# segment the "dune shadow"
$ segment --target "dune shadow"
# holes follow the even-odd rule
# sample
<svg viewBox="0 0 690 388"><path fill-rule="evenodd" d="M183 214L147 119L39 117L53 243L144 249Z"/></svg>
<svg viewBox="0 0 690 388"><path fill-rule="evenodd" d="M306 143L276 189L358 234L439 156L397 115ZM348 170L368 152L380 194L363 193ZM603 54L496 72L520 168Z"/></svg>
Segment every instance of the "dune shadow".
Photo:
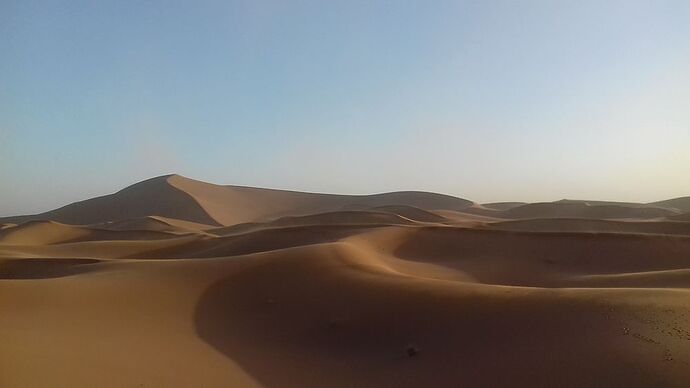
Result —
<svg viewBox="0 0 690 388"><path fill-rule="evenodd" d="M448 283L424 282L402 278L378 277L364 272L352 278L342 266L330 274L322 265L295 259L284 258L250 266L239 265L204 291L195 307L194 322L198 336L266 387L317 387L386 386L409 387L436 386L592 386L595 381L601 386L653 386L659 383L657 376L642 368L626 373L611 372L629 369L630 361L618 345L622 337L613 321L606 316L606 307L588 299L560 299L554 294L544 292L517 295L501 292L478 294ZM607 352L594 352L603 347Z"/></svg>
<svg viewBox="0 0 690 388"><path fill-rule="evenodd" d="M336 241L383 225L329 225L325 226L313 225L262 229L236 235L198 239L182 245L151 250L130 255L123 257L128 259L147 258L177 258L175 259L226 257L278 250Z"/></svg>
<svg viewBox="0 0 690 388"><path fill-rule="evenodd" d="M74 275L91 271L95 269L94 264L100 263L100 260L83 258L48 259L42 258L28 258L26 259L9 259L0 261L0 279L43 279L64 277Z"/></svg>

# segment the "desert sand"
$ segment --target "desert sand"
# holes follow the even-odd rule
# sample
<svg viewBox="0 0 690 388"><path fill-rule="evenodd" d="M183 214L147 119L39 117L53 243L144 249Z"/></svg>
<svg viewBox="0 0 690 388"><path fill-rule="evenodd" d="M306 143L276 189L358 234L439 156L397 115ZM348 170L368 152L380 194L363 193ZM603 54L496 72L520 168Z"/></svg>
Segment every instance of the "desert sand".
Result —
<svg viewBox="0 0 690 388"><path fill-rule="evenodd" d="M545 203L508 202L485 204L429 192L400 192L358 196L308 193L211 184L174 175L152 178L110 195L79 202L35 216L0 217L0 387L615 387L686 387L690 376L690 196L647 204L567 200Z"/></svg>

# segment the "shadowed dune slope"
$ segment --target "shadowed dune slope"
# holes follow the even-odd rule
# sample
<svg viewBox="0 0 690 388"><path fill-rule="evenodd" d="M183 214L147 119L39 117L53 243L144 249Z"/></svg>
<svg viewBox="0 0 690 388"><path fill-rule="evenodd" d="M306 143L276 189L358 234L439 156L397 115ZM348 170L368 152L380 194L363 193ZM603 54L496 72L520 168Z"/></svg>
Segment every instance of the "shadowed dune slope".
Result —
<svg viewBox="0 0 690 388"><path fill-rule="evenodd" d="M86 272L94 268L92 265L100 262L99 260L78 258L70 259L52 258L48 259L38 258L27 258L23 259L0 259L0 279L36 279L60 277L73 275Z"/></svg>
<svg viewBox="0 0 690 388"><path fill-rule="evenodd" d="M331 212L305 216L293 216L283 217L267 224L275 226L321 225L374 224L389 225L404 224L408 224L413 221L400 215L386 212L372 211L341 211L337 212Z"/></svg>
<svg viewBox="0 0 690 388"><path fill-rule="evenodd" d="M187 239L184 243L159 247L146 251L139 251L127 257L131 259L142 258L154 258L158 259L169 258L201 258L226 257L268 251L335 241L354 234L360 233L364 230L380 227L376 225L301 225L260 229L236 235L231 235L213 238L204 236L195 238Z"/></svg>
<svg viewBox="0 0 690 388"><path fill-rule="evenodd" d="M261 222L245 223L225 227L209 229L207 232L215 235L222 236L236 235L255 231L268 228L282 228L289 227L310 226L361 225L359 226L369 225L373 226L392 225L402 225L415 223L414 221L396 214L386 212L372 211L337 211L301 216L289 216L283 217L267 222L259 223Z"/></svg>
<svg viewBox="0 0 690 388"><path fill-rule="evenodd" d="M634 290L583 288L557 291L489 285L434 279L399 270L394 259L357 244L330 244L266 254L228 264L225 277L206 290L196 310L195 320L200 336L236 362L265 386L298 387L400 386L407 387L444 386L514 386L535 387L628 386L632 387L681 386L688 375L683 363L689 358L687 291L649 289L644 294ZM424 246L428 234L463 232L424 228L421 235L401 233L405 245ZM450 236L440 235L433 245L452 244ZM455 256L458 271L463 271L461 250ZM404 246L400 254L409 258L414 248ZM485 257L486 267L504 264ZM409 357L408 348L420 352ZM282 362L270 362L269 355ZM653 297L654 305L644 299ZM684 275L686 287L689 274Z"/></svg>

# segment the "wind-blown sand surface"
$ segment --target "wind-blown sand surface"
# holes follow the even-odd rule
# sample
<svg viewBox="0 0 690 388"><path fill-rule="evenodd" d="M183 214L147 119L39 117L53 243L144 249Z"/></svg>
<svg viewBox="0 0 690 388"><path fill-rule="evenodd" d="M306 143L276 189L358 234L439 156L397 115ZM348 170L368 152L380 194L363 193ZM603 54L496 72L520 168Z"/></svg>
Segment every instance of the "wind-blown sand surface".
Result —
<svg viewBox="0 0 690 388"><path fill-rule="evenodd" d="M0 387L500 387L504 386L545 387L684 387L690 379L690 200L683 198L649 204L575 201L529 204L515 202L481 205L459 198L424 192L405 192L360 196L316 194L209 184L174 175L151 179L107 196L72 204L40 215L0 218Z"/></svg>

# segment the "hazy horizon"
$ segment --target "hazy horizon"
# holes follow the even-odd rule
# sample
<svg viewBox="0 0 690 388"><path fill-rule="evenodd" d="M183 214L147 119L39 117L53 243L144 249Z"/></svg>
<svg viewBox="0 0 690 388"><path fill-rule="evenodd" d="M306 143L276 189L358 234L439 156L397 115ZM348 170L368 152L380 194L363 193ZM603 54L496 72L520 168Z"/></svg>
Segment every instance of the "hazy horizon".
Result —
<svg viewBox="0 0 690 388"><path fill-rule="evenodd" d="M403 190L439 192L481 202L575 199L649 202L690 195L690 108L690 1L479 2L455 1L390 3L386 2L229 2L171 3L166 9L155 4L3 1L0 5L0 160L0 216L41 212L95 196L109 194L146 178L173 173L208 182L315 192L362 194Z"/></svg>

